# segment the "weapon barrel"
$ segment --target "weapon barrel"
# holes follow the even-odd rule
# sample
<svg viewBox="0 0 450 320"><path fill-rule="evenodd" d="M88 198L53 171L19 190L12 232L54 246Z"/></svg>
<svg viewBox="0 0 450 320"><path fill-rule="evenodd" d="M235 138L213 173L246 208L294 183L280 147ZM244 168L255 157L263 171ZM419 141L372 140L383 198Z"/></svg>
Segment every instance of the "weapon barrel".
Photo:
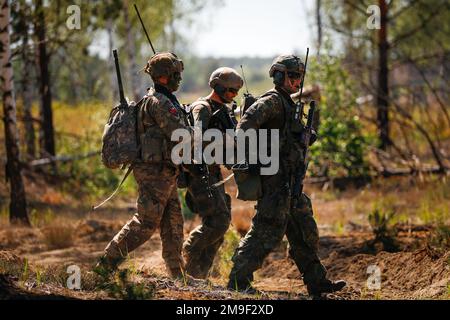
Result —
<svg viewBox="0 0 450 320"><path fill-rule="evenodd" d="M127 104L124 94L122 81L119 63L117 49L114 49L113 52L114 59L115 63L117 79L118 79L119 92L120 100L120 104L125 105Z"/></svg>
<svg viewBox="0 0 450 320"><path fill-rule="evenodd" d="M309 146L309 139L307 139L305 148L304 157L304 161L303 165L298 170L294 178L293 191L293 197L297 202L301 195L303 188L303 181L306 175L306 171L308 166L307 157L308 150ZM314 99L310 104L310 109L309 107L307 122L305 130L311 132L316 105Z"/></svg>
<svg viewBox="0 0 450 320"><path fill-rule="evenodd" d="M307 128L310 129L312 128L313 121L316 105L314 99L310 104L310 108L308 113L307 124Z"/></svg>

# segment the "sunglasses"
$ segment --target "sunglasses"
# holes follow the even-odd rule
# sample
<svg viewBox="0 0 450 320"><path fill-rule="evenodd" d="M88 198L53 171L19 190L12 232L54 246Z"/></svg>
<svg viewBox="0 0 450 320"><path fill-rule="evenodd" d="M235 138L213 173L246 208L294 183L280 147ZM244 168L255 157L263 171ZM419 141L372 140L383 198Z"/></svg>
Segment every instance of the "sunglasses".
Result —
<svg viewBox="0 0 450 320"><path fill-rule="evenodd" d="M301 73L295 72L287 72L288 77L292 79L301 79L302 75Z"/></svg>

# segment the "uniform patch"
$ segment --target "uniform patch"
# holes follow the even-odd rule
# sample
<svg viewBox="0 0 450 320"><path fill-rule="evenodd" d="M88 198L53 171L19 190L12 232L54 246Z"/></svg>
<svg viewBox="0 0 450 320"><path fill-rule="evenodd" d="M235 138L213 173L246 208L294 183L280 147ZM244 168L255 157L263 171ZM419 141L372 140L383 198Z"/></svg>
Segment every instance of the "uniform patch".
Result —
<svg viewBox="0 0 450 320"><path fill-rule="evenodd" d="M175 107L170 107L169 110L170 113L176 116L178 115L178 113Z"/></svg>

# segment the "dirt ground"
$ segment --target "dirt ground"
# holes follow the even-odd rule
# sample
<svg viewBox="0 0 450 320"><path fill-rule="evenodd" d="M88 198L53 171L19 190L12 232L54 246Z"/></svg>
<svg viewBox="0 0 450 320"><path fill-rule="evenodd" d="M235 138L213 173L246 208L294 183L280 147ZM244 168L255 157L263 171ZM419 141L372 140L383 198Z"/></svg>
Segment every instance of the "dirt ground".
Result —
<svg viewBox="0 0 450 320"><path fill-rule="evenodd" d="M367 223L362 223L361 217L350 209L352 194L331 198L323 191L309 188L308 192L312 195L315 213L320 232L320 257L328 270L330 278L347 280L348 286L340 292L328 295L327 299L450 299L450 250L430 246L428 239L432 230L432 226L412 224L398 224L397 229L398 250L389 253L379 246L367 247L374 235ZM90 213L88 204L69 205L77 200L54 196L46 198L57 215L50 223L39 222L32 228L12 227L3 221L0 225L0 263L14 265L17 270L0 272L0 288L9 288L7 293L0 294L0 298L54 298L109 299L118 297L91 285L91 269L109 241L134 211L134 203L119 199L98 212ZM157 232L148 242L131 254L131 258L122 267L133 269L136 281L152 288L151 299L308 299L301 277L293 261L288 257L286 238L279 248L268 257L255 277L255 287L262 292L256 295L245 295L223 289L227 277L216 272L208 281L173 281L167 278L161 254L160 238ZM233 213L232 229L243 235L250 226L254 204L233 199ZM82 271L82 290L70 290L64 287L64 280L68 275L65 271L68 265L78 265ZM198 218L185 222L186 236L199 222ZM373 280L378 274L381 280L380 287L375 286ZM48 191L39 191L38 185L36 193L43 197ZM44 281L58 275L62 280ZM233 195L235 191L232 186L228 186L228 192ZM52 236L62 242L59 249ZM229 254L226 263L230 265Z"/></svg>

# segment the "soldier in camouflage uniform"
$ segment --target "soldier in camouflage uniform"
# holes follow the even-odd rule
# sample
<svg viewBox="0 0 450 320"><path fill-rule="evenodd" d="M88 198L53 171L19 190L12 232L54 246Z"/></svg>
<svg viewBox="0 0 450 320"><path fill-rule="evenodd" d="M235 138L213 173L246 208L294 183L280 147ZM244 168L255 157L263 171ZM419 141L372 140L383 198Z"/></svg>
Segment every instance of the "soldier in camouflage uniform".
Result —
<svg viewBox="0 0 450 320"><path fill-rule="evenodd" d="M172 162L170 158L172 144L171 135L175 129L186 128L182 107L173 93L178 89L183 69L183 62L173 53L164 52L155 54L148 62L144 71L150 75L154 83L154 88L149 89L138 112L138 134L141 146L141 157L133 165L133 173L138 186L137 212L107 246L95 270L113 272L129 253L147 241L159 226L162 243L162 254L169 274L173 277L181 277L184 271L184 263L181 254L183 239L183 218L181 212L177 193L176 180L178 173L178 169Z"/></svg>
<svg viewBox="0 0 450 320"><path fill-rule="evenodd" d="M202 172L198 172L194 164L188 174L188 181L187 202L193 211L199 214L202 220L202 224L192 231L183 246L184 255L186 260L186 272L194 278L206 278L211 267L215 256L224 239L224 234L228 229L231 218L231 197L226 193L223 185L217 188L213 188L209 197L205 184L202 180ZM207 97L201 98L191 105L193 126L200 126L203 132L208 129L217 129L225 134L226 129L234 129L235 125L234 116L230 115L231 111L226 104L232 102L243 85L243 80L234 69L223 67L212 72L209 81L209 85L213 89ZM209 171L209 182L210 186L222 180L219 164L208 165Z"/></svg>
<svg viewBox="0 0 450 320"><path fill-rule="evenodd" d="M270 70L270 75L274 80L275 88L260 97L246 112L238 124L237 129L245 130L250 129L279 129L280 137L279 145L280 155L280 169L275 175L261 175L262 197L257 201L256 214L252 222L252 228L241 242L232 259L234 263L229 279L228 287L232 289L254 291L251 285L253 278L253 272L260 268L265 257L281 242L284 235L286 235L290 246L289 252L303 277L309 293L314 296L342 289L345 285L344 281L333 282L327 279L325 267L321 263L318 256L318 245L319 237L310 199L305 193L301 195L300 206L293 208L290 195L290 181L299 163L302 163L303 156L302 147L290 131L288 125L296 106L289 95L299 90L304 69L304 65L298 57L291 55L282 55L275 59ZM260 174L258 165L250 165L250 174Z"/></svg>

